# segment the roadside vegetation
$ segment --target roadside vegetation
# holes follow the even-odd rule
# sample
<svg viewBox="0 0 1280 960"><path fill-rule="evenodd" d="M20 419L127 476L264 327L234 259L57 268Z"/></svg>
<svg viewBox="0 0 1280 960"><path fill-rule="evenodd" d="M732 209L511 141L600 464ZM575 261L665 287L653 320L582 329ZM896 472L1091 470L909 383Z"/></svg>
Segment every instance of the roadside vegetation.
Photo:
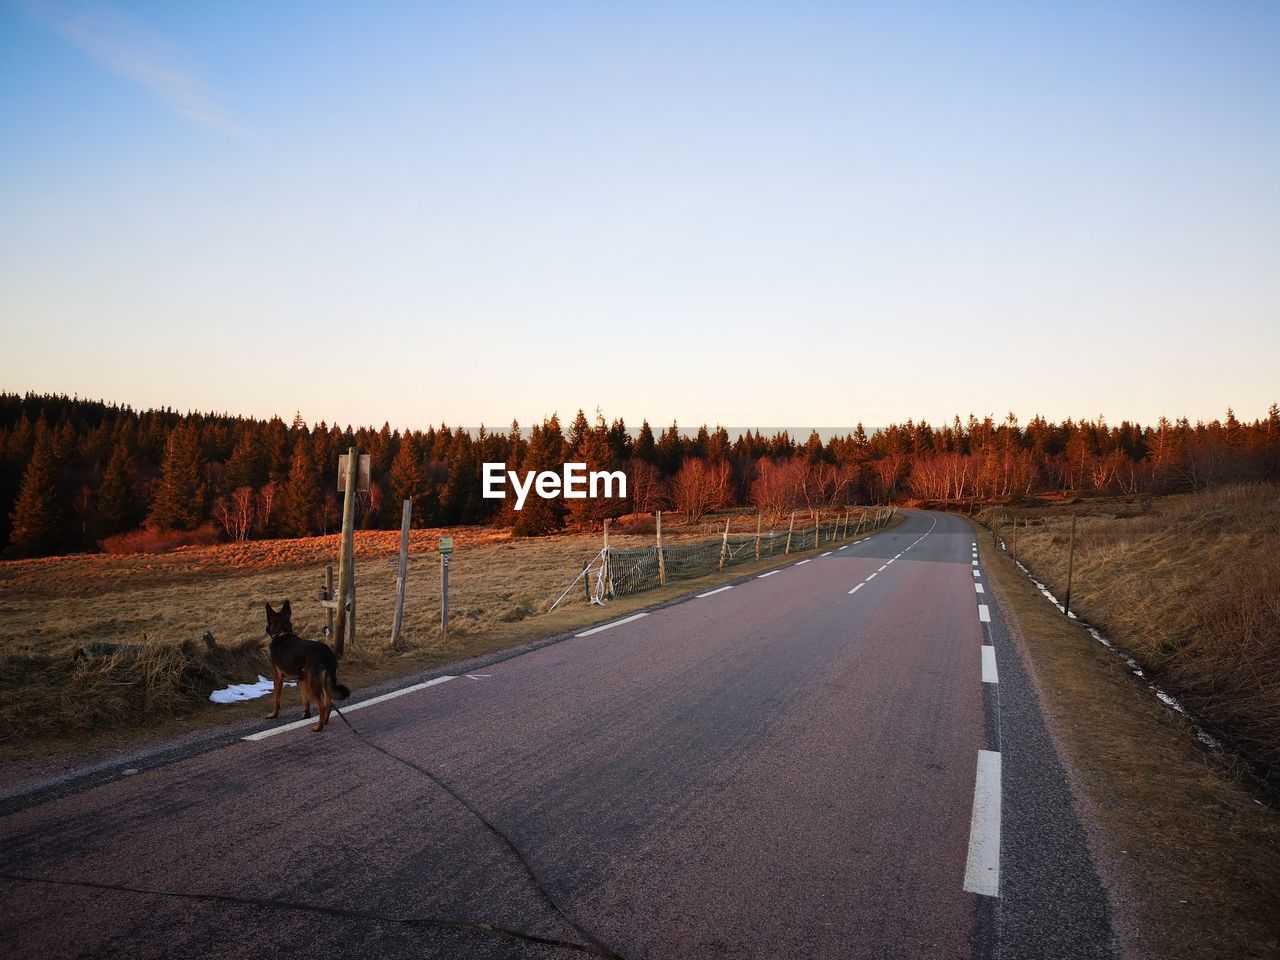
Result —
<svg viewBox="0 0 1280 960"><path fill-rule="evenodd" d="M1067 763L1095 858L1108 889L1125 955L1144 960L1232 960L1280 956L1280 821L1274 808L1261 805L1233 757L1201 749L1183 718L1159 702L1118 657L1095 641L1080 624L1065 617L1018 571L1009 552L993 547L990 536L977 537L990 584L1027 660L1055 742ZM1276 656L1248 664L1252 643L1223 633L1231 607L1250 598L1228 584L1222 597L1210 597L1215 566L1259 558L1258 541L1275 543L1273 491L1227 491L1154 503L1120 501L1028 508L1023 519L1048 517L1046 527L1018 533L1018 553L1061 598L1065 565L1058 562L1072 509L1079 513L1078 533L1089 529L1092 539L1084 560L1084 581L1074 580L1072 607L1136 651L1144 647L1167 664L1158 681L1183 697L1167 667L1178 651L1161 647L1155 636L1196 636L1199 625L1221 624L1207 633L1220 649L1187 653L1185 670L1235 693L1237 705L1263 702L1258 693L1243 693L1234 679L1241 671L1275 678ZM1013 531L1008 524L998 527L1011 547ZM1003 510L987 517L1003 522Z"/></svg>
<svg viewBox="0 0 1280 960"><path fill-rule="evenodd" d="M1076 540L1071 593L1072 611L1131 653L1154 678L1202 719L1210 731L1254 763L1273 795L1280 790L1280 486L1265 484L1223 486L1191 495L1073 503L1050 507L992 508L979 515L984 524L995 526L1020 560L1062 600L1066 589L1071 517L1076 516Z"/></svg>
<svg viewBox="0 0 1280 960"><path fill-rule="evenodd" d="M0 563L0 756L21 756L58 739L68 743L110 730L129 731L174 718L250 716L260 708L256 703L210 708L208 692L267 673L263 603L292 599L297 632L311 638L322 637L326 613L317 600L327 564L336 564L340 538L335 535L293 540L255 541L179 549L162 554L84 555ZM552 612L548 609L602 547L599 534L563 534L529 540L483 526L412 531L402 640L393 650L390 641L399 532L360 531L356 535L358 633L342 664L344 682L354 686L515 646L704 588L706 582L739 577L787 561L782 556L727 568L723 574L669 582L666 587L591 606L581 583ZM664 544L699 543L721 535L727 518L733 534L755 535L756 514L727 514L697 520L663 515ZM613 526L610 546L623 550L653 546L655 525L652 516L624 518ZM447 634L440 629L440 577L437 547L441 534L455 538L450 573L450 624Z"/></svg>
<svg viewBox="0 0 1280 960"><path fill-rule="evenodd" d="M1164 494L1250 480L1280 481L1280 406L1272 405L1264 418L1242 422L1233 412L1207 423L1162 418L1153 424L1095 421L970 417L936 425L910 420L868 431L859 424L841 436L791 436L787 432L650 426L578 414L563 424L555 414L523 431L516 422L498 432L441 425L414 430L282 421L158 409L142 410L63 396L0 394L0 555L21 558L80 552L157 552L186 545L324 535L337 530L341 513L336 487L338 457L353 446L370 457L370 484L357 498L357 524L364 530L399 529L402 501L411 499L416 527L497 526L524 537L598 528L604 519L671 509L694 519L714 510L757 509L774 525L794 509L812 514L851 502L888 504L909 496L953 509L962 504L1017 501L1046 494ZM589 471L623 472L627 478L626 498L532 499L518 512L507 499L484 497L482 463L500 463L520 473L559 471L565 462L582 462Z"/></svg>

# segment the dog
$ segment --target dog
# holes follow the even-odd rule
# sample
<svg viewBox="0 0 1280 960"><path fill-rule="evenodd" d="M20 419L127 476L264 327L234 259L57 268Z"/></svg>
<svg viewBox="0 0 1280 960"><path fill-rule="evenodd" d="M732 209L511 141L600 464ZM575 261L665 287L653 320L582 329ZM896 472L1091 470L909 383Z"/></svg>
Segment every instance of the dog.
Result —
<svg viewBox="0 0 1280 960"><path fill-rule="evenodd" d="M283 682L287 679L298 680L303 707L302 719L310 719L312 699L316 703L319 715L318 723L311 730L321 732L329 720L335 698L342 701L350 695L349 689L337 682L337 659L331 648L322 642L302 639L293 632L290 601L286 599L278 613L266 602L266 633L271 638L268 652L273 674L273 696L272 709L266 719L275 719L279 714Z"/></svg>

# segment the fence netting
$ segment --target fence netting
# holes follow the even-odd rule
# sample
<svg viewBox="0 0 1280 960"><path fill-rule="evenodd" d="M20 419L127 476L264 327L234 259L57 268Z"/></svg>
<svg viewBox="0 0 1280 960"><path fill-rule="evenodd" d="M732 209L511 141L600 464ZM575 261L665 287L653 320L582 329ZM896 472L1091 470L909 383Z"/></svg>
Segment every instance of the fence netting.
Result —
<svg viewBox="0 0 1280 960"><path fill-rule="evenodd" d="M605 567L604 592L606 597L626 596L658 587L665 576L666 581L694 578L729 567L787 554L806 551L881 528L893 518L892 509L878 512L861 520L844 518L818 526L748 535L735 535L694 543L677 543L631 550L611 549L600 558Z"/></svg>

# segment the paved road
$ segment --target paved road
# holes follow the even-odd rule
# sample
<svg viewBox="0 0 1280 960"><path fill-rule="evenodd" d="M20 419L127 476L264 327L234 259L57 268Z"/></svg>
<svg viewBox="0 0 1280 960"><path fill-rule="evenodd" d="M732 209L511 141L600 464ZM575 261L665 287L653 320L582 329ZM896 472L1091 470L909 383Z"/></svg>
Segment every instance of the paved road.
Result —
<svg viewBox="0 0 1280 960"><path fill-rule="evenodd" d="M8 957L404 957L1113 957L1106 900L1032 690L975 558L973 529L959 518L912 511L895 529L783 570L524 654L347 714L354 731L336 718L323 736L292 729L257 740L217 741L201 752L127 775L119 770L16 803L0 822L0 943Z"/></svg>

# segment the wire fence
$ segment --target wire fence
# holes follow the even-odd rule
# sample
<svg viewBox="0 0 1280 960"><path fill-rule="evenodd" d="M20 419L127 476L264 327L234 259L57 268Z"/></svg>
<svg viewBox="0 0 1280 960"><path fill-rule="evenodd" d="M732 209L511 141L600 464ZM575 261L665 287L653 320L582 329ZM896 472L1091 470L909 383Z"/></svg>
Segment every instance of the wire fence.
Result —
<svg viewBox="0 0 1280 960"><path fill-rule="evenodd" d="M886 526L895 515L891 507L857 519L843 517L825 524L745 536L736 535L690 544L664 544L637 550L606 550L598 558L605 571L599 583L604 597L621 597L653 589L669 581L698 577L730 567L790 553L807 551L829 543L835 543Z"/></svg>

